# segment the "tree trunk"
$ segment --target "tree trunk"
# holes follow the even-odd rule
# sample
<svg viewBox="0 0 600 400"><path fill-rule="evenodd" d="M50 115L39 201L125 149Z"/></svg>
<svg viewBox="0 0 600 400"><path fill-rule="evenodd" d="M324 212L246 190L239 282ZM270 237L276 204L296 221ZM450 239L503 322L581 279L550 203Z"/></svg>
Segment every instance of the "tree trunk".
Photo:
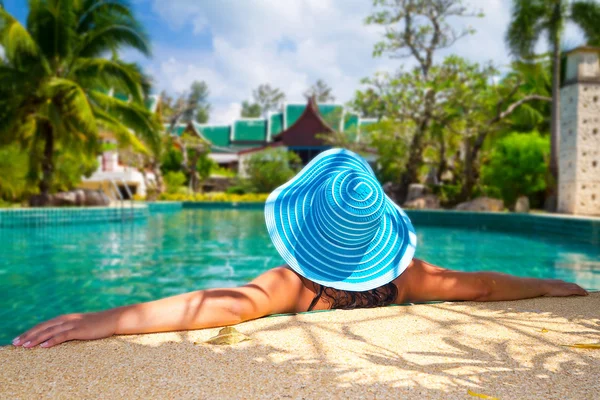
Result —
<svg viewBox="0 0 600 400"><path fill-rule="evenodd" d="M410 154L406 170L402 175L400 181L400 186L396 195L396 200L402 205L406 199L408 192L409 185L418 181L418 171L423 162L423 138L429 126L432 115L432 110L435 103L435 99L436 93L431 89L427 94L425 100L423 117L420 122L411 143Z"/></svg>
<svg viewBox="0 0 600 400"><path fill-rule="evenodd" d="M446 153L445 143L443 135L441 135L440 138L439 164L438 165L437 175L436 176L438 183L441 183L443 174L446 170L447 168Z"/></svg>
<svg viewBox="0 0 600 400"><path fill-rule="evenodd" d="M45 141L42 162L42 179L39 184L40 194L44 197L48 197L51 187L54 169L53 161L54 145L54 137L52 127L48 122L42 124L40 128Z"/></svg>
<svg viewBox="0 0 600 400"><path fill-rule="evenodd" d="M464 181L460 197L460 201L467 201L471 199L473 189L475 185L475 173L474 175L475 168L474 163L475 155L475 149L471 145L469 138L465 139L465 153L464 176Z"/></svg>
<svg viewBox="0 0 600 400"><path fill-rule="evenodd" d="M410 154L406 169L402 175L400 181L400 186L396 195L396 200L399 204L403 204L405 202L410 184L414 183L418 181L418 172L419 168L422 163L423 143L424 128L420 128L415 134L411 143Z"/></svg>
<svg viewBox="0 0 600 400"><path fill-rule="evenodd" d="M460 198L461 201L466 201L471 199L473 190L479 175L478 156L487 135L487 132L480 132L472 144L468 137L465 141L465 154L464 177L465 178Z"/></svg>
<svg viewBox="0 0 600 400"><path fill-rule="evenodd" d="M160 164L158 162L154 162L152 166L152 170L155 176L156 186L158 196L159 195L163 193L164 193L165 189L164 178L163 180L162 172L160 168Z"/></svg>
<svg viewBox="0 0 600 400"><path fill-rule="evenodd" d="M192 189L193 192L197 192L198 190L199 185L200 181L196 167L197 164L200 157L200 153L198 150L194 150L194 154L192 158L191 157L191 162L188 166L190 181L190 185Z"/></svg>

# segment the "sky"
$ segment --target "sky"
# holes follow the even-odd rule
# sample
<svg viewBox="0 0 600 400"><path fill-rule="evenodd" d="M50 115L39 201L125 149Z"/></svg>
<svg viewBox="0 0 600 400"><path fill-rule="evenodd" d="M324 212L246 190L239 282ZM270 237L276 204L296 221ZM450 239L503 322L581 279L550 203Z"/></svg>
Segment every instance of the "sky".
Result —
<svg viewBox="0 0 600 400"><path fill-rule="evenodd" d="M289 102L304 102L302 93L318 79L322 79L332 87L336 102L344 103L352 98L355 91L361 87L360 80L379 71L395 71L403 65L407 68L415 64L409 59L392 59L387 56L372 58L373 45L381 38L382 28L364 24L364 19L373 11L372 0L130 0L137 16L150 35L153 51L152 58L147 58L132 51L122 52L122 58L140 63L153 78L156 92L166 91L173 96L186 92L194 80L206 81L209 87L212 107L210 123L229 123L240 115L241 101L251 100L252 90L260 84L267 83L279 88L285 93ZM484 11L484 18L464 18L452 20L451 24L457 29L473 27L476 33L459 41L451 48L441 53L440 57L453 53L475 62L485 63L491 61L500 69L510 63L510 56L503 39L510 17L510 0L464 0L474 11ZM26 0L5 0L5 8L23 22L27 15ZM581 43L581 35L575 27L568 26L565 42L572 46ZM537 51L545 51L545 45L541 41Z"/></svg>

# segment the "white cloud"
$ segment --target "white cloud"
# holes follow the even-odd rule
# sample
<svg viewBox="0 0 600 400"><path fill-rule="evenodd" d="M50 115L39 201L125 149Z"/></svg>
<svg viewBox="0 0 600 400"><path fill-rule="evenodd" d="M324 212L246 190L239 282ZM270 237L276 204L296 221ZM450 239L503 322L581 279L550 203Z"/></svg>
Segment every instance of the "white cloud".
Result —
<svg viewBox="0 0 600 400"><path fill-rule="evenodd" d="M218 104L214 105L212 110L213 118L211 119L211 123L218 124L229 124L235 119L240 117L242 107L240 102L233 102L228 104Z"/></svg>
<svg viewBox="0 0 600 400"><path fill-rule="evenodd" d="M359 86L360 79L371 75L378 70L392 70L403 64L412 65L411 60L400 60L384 57L372 59L373 45L381 38L381 28L364 25L364 19L372 10L371 0L297 0L293 1L267 0L242 1L236 0L152 0L155 13L168 21L174 29L186 29L190 23L194 34L209 32L212 37L212 50L185 51L177 50L175 44L155 48L156 60L150 68L160 88L172 92L181 92L188 89L192 80L205 80L209 86L214 110L210 120L226 122L233 119L241 101L250 98L252 90L261 83L269 83L284 90L289 101L303 101L302 92L317 79L324 79L332 88L338 102L347 102ZM458 28L470 25L477 30L477 34L463 39L442 54L455 53L474 61L485 62L491 60L500 67L510 62L504 42L504 33L510 17L510 2L506 0L469 0L468 4L476 8L482 8L486 16L482 18L467 18L451 21Z"/></svg>

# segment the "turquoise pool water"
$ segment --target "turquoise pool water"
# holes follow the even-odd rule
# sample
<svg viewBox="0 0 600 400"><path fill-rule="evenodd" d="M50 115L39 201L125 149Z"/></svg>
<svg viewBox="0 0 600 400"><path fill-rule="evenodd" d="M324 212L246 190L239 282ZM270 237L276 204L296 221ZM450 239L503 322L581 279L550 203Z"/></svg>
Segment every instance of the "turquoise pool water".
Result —
<svg viewBox="0 0 600 400"><path fill-rule="evenodd" d="M60 226L41 229L0 229L0 344L7 344L13 337L34 324L63 313L100 310L105 308L154 299L193 290L212 287L229 287L242 284L269 268L280 265L282 261L268 239L261 210L185 210L178 212L151 215L147 222L98 224L84 226ZM419 244L416 256L445 267L466 270L493 270L524 276L555 278L575 282L589 289L600 289L600 247L560 241L554 238L532 237L497 232L416 226Z"/></svg>

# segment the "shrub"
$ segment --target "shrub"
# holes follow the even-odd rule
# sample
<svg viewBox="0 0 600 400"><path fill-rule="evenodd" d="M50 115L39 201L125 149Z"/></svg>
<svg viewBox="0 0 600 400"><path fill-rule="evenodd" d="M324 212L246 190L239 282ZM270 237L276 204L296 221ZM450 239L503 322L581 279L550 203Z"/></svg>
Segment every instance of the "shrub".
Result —
<svg viewBox="0 0 600 400"><path fill-rule="evenodd" d="M179 171L170 171L165 174L163 178L166 186L166 192L172 194L180 192L180 190L184 185L186 181L186 177L184 173Z"/></svg>
<svg viewBox="0 0 600 400"><path fill-rule="evenodd" d="M222 167L217 164L215 164L212 169L211 172L211 176L220 176L224 177L233 178L237 176L237 175L236 171L223 167Z"/></svg>
<svg viewBox="0 0 600 400"><path fill-rule="evenodd" d="M295 166L300 165L301 160L295 153L280 149L270 149L252 155L246 162L246 170L248 177L248 183L252 191L260 193L268 193L286 182L298 172Z"/></svg>
<svg viewBox="0 0 600 400"><path fill-rule="evenodd" d="M235 194L230 194L219 192L210 192L208 193L199 193L177 194L164 193L159 196L159 200L170 201L180 201L213 202L231 202L235 203L244 202L265 202L269 194L259 193L250 193L241 195Z"/></svg>
<svg viewBox="0 0 600 400"><path fill-rule="evenodd" d="M161 164L160 168L163 174L167 174L169 172L174 172L181 171L182 169L183 156L180 150L173 148L169 148L169 150L164 153L161 159Z"/></svg>
<svg viewBox="0 0 600 400"><path fill-rule="evenodd" d="M550 149L549 137L541 137L539 133L535 131L527 134L513 133L499 140L495 145L486 164L482 166L481 172L482 184L489 186L489 191L497 190L506 204L512 207L518 197L523 195L529 197L546 189L546 179Z"/></svg>
<svg viewBox="0 0 600 400"><path fill-rule="evenodd" d="M432 192L438 196L441 205L445 207L449 206L453 206L459 203L461 194L462 186L458 184L442 184L432 187Z"/></svg>

